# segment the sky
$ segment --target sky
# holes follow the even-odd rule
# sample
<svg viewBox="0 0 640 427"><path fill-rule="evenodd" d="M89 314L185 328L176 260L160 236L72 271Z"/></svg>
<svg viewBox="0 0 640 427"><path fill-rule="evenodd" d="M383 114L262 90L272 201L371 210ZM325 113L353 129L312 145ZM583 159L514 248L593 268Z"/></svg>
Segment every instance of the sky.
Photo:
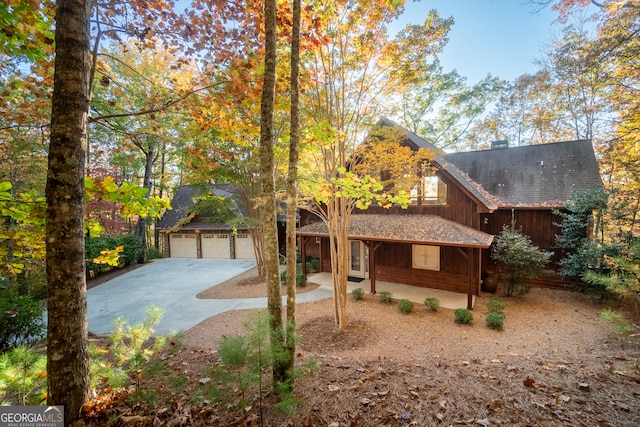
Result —
<svg viewBox="0 0 640 427"><path fill-rule="evenodd" d="M557 15L549 7L535 14L535 8L521 0L422 0L418 2L408 0L399 29L407 23L418 24L423 22L429 10L436 9L443 18L453 17L455 22L449 34L449 42L439 56L444 72L456 69L460 75L467 77L467 84L475 84L490 73L503 79L511 81L525 73L534 73L538 68L534 63L536 59L542 58L545 44L550 42L561 34L561 27L555 22Z"/></svg>

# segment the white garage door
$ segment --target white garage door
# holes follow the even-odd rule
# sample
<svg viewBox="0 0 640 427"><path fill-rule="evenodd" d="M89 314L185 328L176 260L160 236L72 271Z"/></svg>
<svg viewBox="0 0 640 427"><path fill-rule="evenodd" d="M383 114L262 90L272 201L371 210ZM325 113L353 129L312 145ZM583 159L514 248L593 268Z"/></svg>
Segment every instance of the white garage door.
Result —
<svg viewBox="0 0 640 427"><path fill-rule="evenodd" d="M177 258L197 258L197 249L196 234L170 234L170 256Z"/></svg>
<svg viewBox="0 0 640 427"><path fill-rule="evenodd" d="M201 234L202 258L215 259L230 259L230 242L228 234Z"/></svg>
<svg viewBox="0 0 640 427"><path fill-rule="evenodd" d="M235 254L237 259L255 259L255 255L252 240L249 234L238 234L235 238Z"/></svg>

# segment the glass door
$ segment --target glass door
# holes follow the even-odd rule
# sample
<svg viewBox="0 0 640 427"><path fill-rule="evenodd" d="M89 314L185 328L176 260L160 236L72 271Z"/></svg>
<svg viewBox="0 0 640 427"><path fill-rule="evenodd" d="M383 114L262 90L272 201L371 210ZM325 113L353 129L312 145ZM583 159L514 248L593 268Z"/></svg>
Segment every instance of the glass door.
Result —
<svg viewBox="0 0 640 427"><path fill-rule="evenodd" d="M366 278L368 277L368 248L363 242L359 241L351 240L350 243L349 268L349 275L357 277Z"/></svg>

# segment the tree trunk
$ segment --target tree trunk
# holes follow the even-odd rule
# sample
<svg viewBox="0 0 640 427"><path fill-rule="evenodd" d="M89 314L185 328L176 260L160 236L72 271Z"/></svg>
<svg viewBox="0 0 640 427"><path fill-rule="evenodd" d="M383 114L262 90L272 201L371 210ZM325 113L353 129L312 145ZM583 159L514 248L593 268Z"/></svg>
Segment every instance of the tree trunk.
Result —
<svg viewBox="0 0 640 427"><path fill-rule="evenodd" d="M145 168L143 182L143 187L148 190L145 199L149 199L152 185L152 173L155 156L152 144L148 143L147 150L142 150L145 155ZM146 243L147 220L146 216L140 216L136 225L135 234L142 239L137 261L140 264L144 264L146 257L146 251L147 241Z"/></svg>
<svg viewBox="0 0 640 427"><path fill-rule="evenodd" d="M328 204L327 211L327 219L330 242L330 247L332 274L334 295L334 319L337 326L341 329L348 327L348 321L346 313L347 285L349 266L348 260L350 251L348 238L351 219L351 212L348 201L341 197L334 196Z"/></svg>
<svg viewBox="0 0 640 427"><path fill-rule="evenodd" d="M89 376L87 346L87 318L84 239L84 161L87 133L87 120L89 108L89 21L91 2L84 0L58 0L56 12L56 55L51 120L51 133L46 191L47 207L46 219L48 299L47 362L48 405L64 405L66 423L70 424L79 418L81 409L89 396Z"/></svg>
<svg viewBox="0 0 640 427"><path fill-rule="evenodd" d="M261 204L263 211L264 226L265 260L266 280L268 288L268 310L270 318L271 343L274 353L282 349L283 342L282 319L282 304L280 292L278 249L278 241L275 202L274 162L273 139L273 121L275 97L276 69L276 0L265 0L265 58L264 77L261 102L260 159ZM274 357L272 369L274 390L287 379L285 375L287 365L279 357Z"/></svg>
<svg viewBox="0 0 640 427"><path fill-rule="evenodd" d="M286 344L285 348L288 356L287 379L288 388L292 391L294 379L293 372L295 356L295 336L296 272L296 221L297 193L296 184L298 168L299 146L299 68L300 38L300 0L293 0L291 60L291 99L289 159L286 190L287 196L286 241L287 271L286 275L287 289L287 307ZM301 257L301 261L303 264L307 261Z"/></svg>

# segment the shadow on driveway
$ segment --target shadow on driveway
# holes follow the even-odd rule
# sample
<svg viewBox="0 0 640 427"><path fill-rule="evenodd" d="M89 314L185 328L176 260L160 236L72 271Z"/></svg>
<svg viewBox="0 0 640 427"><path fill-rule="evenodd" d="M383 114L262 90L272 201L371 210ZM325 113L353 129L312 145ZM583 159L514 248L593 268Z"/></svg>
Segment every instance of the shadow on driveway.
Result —
<svg viewBox="0 0 640 427"><path fill-rule="evenodd" d="M163 308L164 316L155 329L156 334L165 335L175 331L185 331L212 316L226 311L240 309L262 308L267 306L267 298L233 299L197 299L196 295L202 291L232 278L254 267L256 262L252 260L231 260L164 258L124 274L88 290L87 295L89 332L102 335L112 332L115 317L125 317L129 325L144 321L146 307L153 305ZM313 291L298 296L297 302L307 302L332 297L331 291L319 288ZM283 297L283 304L287 301Z"/></svg>

